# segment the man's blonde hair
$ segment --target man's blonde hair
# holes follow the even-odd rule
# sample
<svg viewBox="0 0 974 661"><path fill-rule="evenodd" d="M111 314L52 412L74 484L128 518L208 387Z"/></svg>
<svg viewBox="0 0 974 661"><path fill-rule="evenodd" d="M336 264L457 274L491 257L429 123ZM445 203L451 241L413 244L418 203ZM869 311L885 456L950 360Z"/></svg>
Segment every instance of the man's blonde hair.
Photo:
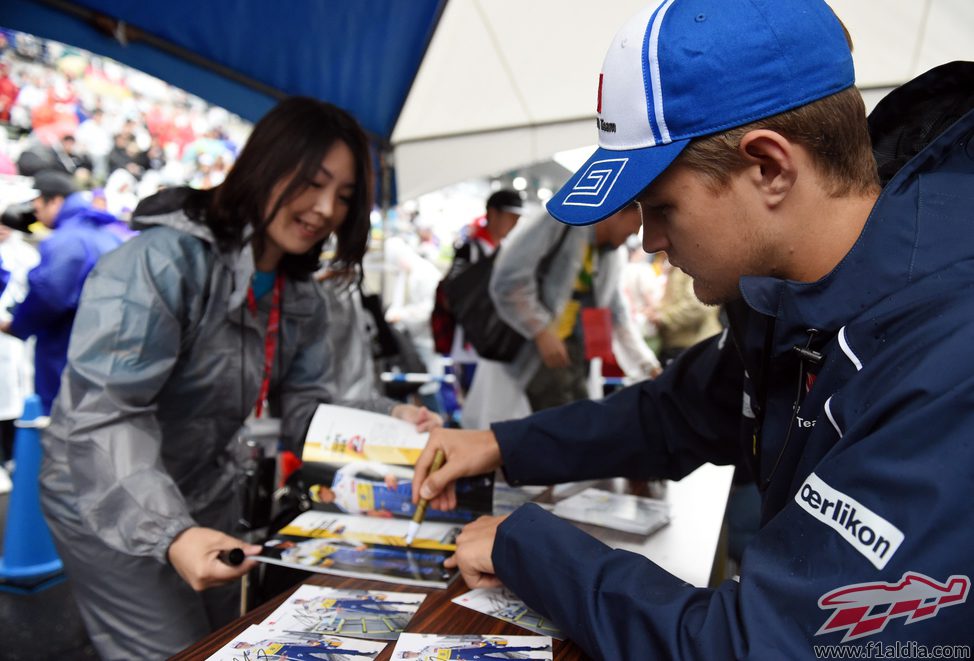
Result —
<svg viewBox="0 0 974 661"><path fill-rule="evenodd" d="M701 173L710 179L718 190L727 185L732 174L746 167L747 163L739 149L740 141L748 132L759 129L771 130L808 150L815 168L824 179L828 194L832 197L867 194L877 192L880 186L866 119L865 107L861 95L854 86L803 106L723 132L694 139L680 155L676 162Z"/></svg>

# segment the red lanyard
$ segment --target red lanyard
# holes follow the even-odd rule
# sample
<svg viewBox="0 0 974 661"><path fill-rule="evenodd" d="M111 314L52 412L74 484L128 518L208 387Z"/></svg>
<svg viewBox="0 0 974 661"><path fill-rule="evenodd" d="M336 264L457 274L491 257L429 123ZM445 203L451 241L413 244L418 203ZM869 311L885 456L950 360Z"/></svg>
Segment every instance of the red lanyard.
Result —
<svg viewBox="0 0 974 661"><path fill-rule="evenodd" d="M271 308L269 313L265 339L265 350L263 378L254 411L255 417L260 418L262 413L264 403L268 395L274 359L277 347L280 322L280 298L283 280L283 275L278 273L274 282ZM248 289L247 305L250 312L256 319L257 315L257 303L252 286Z"/></svg>

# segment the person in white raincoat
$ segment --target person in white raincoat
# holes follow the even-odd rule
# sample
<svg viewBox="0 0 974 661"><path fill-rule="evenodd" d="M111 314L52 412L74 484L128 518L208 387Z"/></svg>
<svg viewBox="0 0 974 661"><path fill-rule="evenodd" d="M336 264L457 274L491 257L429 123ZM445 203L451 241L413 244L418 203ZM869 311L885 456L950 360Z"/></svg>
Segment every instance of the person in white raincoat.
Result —
<svg viewBox="0 0 974 661"><path fill-rule="evenodd" d="M33 346L9 334L0 333L0 431L0 460L5 462L12 459L14 431L13 423L23 412L25 398L33 392ZM9 323L12 318L11 309L25 297L27 292L27 274L40 260L38 250L24 240L23 233L3 225L0 229L0 256L3 266L10 274L9 282L0 296L0 324Z"/></svg>
<svg viewBox="0 0 974 661"><path fill-rule="evenodd" d="M557 336L555 327L570 301L589 245L594 245L601 254L601 266L593 275L592 290L594 305L610 309L613 335L613 351L620 365L628 375L643 377L654 375L660 368L656 356L643 340L631 319L622 296L619 284L625 259L619 248L639 226L638 211L633 207L617 212L611 221L588 227L564 228L552 222L546 213L522 219L508 236L493 268L490 289L499 316L528 340L512 362L506 363L481 359L463 408L462 425L469 429L482 429L494 422L522 417L533 411L526 393L529 383L543 365L553 368L565 368L571 361L564 341ZM538 282L539 263L552 250L556 251L552 256L549 269Z"/></svg>

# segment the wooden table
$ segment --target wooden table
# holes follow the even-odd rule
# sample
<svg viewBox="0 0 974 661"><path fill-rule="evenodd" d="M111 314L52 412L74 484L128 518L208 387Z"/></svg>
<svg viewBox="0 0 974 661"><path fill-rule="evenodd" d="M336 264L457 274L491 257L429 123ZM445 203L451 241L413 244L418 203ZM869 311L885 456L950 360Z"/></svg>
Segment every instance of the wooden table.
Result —
<svg viewBox="0 0 974 661"><path fill-rule="evenodd" d="M594 526L579 525L611 546L642 553L685 581L700 587L708 585L734 467L705 465L680 481L667 483L665 499L671 503L673 519L668 526L648 538L608 531ZM424 593L428 595L407 628L408 632L419 633L493 635L537 635L520 627L455 604L451 600L469 590L459 577L446 589L435 589L314 573L307 576L306 584L340 588ZM290 589L173 657L177 661L206 659L250 625L260 623L292 593ZM554 658L560 661L575 661L589 658L574 642L553 640ZM395 645L391 644L376 658L380 661L389 661Z"/></svg>

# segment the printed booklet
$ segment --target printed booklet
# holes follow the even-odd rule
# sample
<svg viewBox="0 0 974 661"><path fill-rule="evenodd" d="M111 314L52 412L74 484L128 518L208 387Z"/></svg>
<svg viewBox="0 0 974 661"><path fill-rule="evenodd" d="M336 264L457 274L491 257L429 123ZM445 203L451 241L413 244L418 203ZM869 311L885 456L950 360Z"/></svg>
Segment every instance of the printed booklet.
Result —
<svg viewBox="0 0 974 661"><path fill-rule="evenodd" d="M381 642L332 636L300 635L282 631L263 625L252 625L213 655L207 661L282 661L286 659L327 659L331 661L360 661L366 659L373 659L387 646L387 641Z"/></svg>
<svg viewBox="0 0 974 661"><path fill-rule="evenodd" d="M306 436L302 457L302 475L307 486L313 509L343 514L406 519L411 518L415 510L411 497L413 468L428 439L428 433L418 433L412 424L386 415L322 403L317 409ZM425 520L467 523L484 514L492 514L493 486L494 477L492 473L457 481L457 509L446 512L428 509Z"/></svg>
<svg viewBox="0 0 974 661"><path fill-rule="evenodd" d="M333 635L383 640L394 640L403 632L425 598L425 594L343 589L306 585L301 585L286 601L261 623L290 634L325 636Z"/></svg>
<svg viewBox="0 0 974 661"><path fill-rule="evenodd" d="M628 494L619 494L591 488L586 489L555 504L552 511L556 516L575 521L592 524L635 534L648 535L669 523L670 519L670 509L669 504L661 500Z"/></svg>
<svg viewBox="0 0 974 661"><path fill-rule="evenodd" d="M346 515L320 511L305 511L270 538L264 545L260 555L252 556L255 560L308 571L439 588L445 587L457 576L457 569L445 569L441 563L455 551L455 540L460 530L460 525L433 521L424 522L416 539L407 548L405 539L410 521L405 519Z"/></svg>
<svg viewBox="0 0 974 661"><path fill-rule="evenodd" d="M391 657L392 661L399 661L409 659L419 659L423 661L437 661L447 659L520 659L553 660L552 639L547 636L465 635L447 635L404 633L399 638Z"/></svg>
<svg viewBox="0 0 974 661"><path fill-rule="evenodd" d="M561 640L565 637L560 631L549 619L528 607L524 602L520 600L507 588L476 588L451 600L455 603L516 625L522 627L535 633L547 635Z"/></svg>

